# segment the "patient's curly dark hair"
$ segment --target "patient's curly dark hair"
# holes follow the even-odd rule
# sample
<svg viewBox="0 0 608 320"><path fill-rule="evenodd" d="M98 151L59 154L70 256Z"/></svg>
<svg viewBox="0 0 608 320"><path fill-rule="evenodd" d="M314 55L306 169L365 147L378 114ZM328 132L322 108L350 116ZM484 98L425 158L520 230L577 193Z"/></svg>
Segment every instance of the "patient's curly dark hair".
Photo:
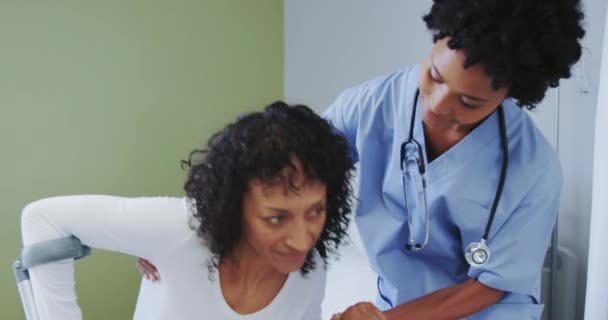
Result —
<svg viewBox="0 0 608 320"><path fill-rule="evenodd" d="M283 102L275 102L266 107L263 112L255 112L241 117L210 138L206 150L194 150L188 159L181 163L190 169L184 188L188 196L195 203L193 226L209 247L214 256L209 267L217 267L220 259L230 255L239 241L242 233L242 212L243 198L252 180L257 179L268 185L276 183L277 179L284 179L284 169L291 168L295 172L294 158L300 161L302 171L306 178L322 182L326 185L327 195L326 210L327 216L324 228L314 249L310 253L300 272L304 275L316 267L313 259L314 251L318 252L326 266L329 253L335 253L339 245L346 240L346 230L350 219L352 190L350 183L353 173L354 165L347 142L339 132L307 106L301 105L289 106ZM294 183L295 174L291 174L284 181L292 190L297 189Z"/></svg>
<svg viewBox="0 0 608 320"><path fill-rule="evenodd" d="M571 66L581 57L581 46L579 41L584 36L585 32L581 25L584 16L580 8L580 0L434 0L431 11L422 18L433 34L434 41L450 36L448 46L452 49L463 49L466 55L465 68L473 64L480 63L484 66L486 73L492 77L495 90L505 83L511 86L509 96L517 100L518 105L532 109L543 99L548 88L558 86L560 78L569 78Z"/></svg>

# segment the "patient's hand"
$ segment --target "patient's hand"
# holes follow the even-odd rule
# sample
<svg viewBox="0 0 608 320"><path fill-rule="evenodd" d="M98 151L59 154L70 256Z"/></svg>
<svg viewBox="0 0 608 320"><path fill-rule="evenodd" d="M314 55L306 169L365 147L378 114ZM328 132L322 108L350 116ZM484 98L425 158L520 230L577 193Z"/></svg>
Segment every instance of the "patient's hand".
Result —
<svg viewBox="0 0 608 320"><path fill-rule="evenodd" d="M156 281L160 280L160 276L157 269L151 262L147 260L142 258L138 258L136 262L136 266L140 273L147 279L152 281Z"/></svg>
<svg viewBox="0 0 608 320"><path fill-rule="evenodd" d="M380 310L373 304L369 302L361 302L349 307L344 312L336 314L332 316L331 320L386 320L386 318Z"/></svg>

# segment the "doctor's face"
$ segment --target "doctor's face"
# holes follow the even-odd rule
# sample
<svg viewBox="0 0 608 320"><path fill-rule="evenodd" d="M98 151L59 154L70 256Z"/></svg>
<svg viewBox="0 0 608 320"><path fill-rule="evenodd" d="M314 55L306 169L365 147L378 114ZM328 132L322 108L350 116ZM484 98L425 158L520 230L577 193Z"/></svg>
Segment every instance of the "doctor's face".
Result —
<svg viewBox="0 0 608 320"><path fill-rule="evenodd" d="M304 264L309 253L317 243L325 224L326 218L326 186L322 182L308 179L298 170L285 169L282 178L271 184L265 184L258 180L254 180L250 183L249 188L243 199L243 226L242 245L253 253L263 264L267 264L279 271L285 273L299 270ZM294 173L293 179L295 190L288 185L287 175Z"/></svg>
<svg viewBox="0 0 608 320"><path fill-rule="evenodd" d="M447 37L436 42L432 48L420 71L418 82L421 98L421 109L422 119L425 125L434 129L439 129L449 131L461 131L467 133L473 129L477 123L484 119L496 109L508 95L509 87L504 85L496 90L491 87L492 79L485 72L481 64L474 64L465 69L463 65L466 58L464 50L451 50L447 45L449 38Z"/></svg>

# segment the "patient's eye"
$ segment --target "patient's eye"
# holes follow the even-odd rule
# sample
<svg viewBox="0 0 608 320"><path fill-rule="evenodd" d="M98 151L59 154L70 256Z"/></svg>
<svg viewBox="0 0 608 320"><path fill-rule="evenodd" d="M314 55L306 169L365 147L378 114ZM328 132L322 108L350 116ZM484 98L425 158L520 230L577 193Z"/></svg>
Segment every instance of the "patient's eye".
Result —
<svg viewBox="0 0 608 320"><path fill-rule="evenodd" d="M271 224L278 224L282 222L283 221L283 217L281 216L275 216L268 218L265 220Z"/></svg>
<svg viewBox="0 0 608 320"><path fill-rule="evenodd" d="M274 226L279 225L284 222L287 218L287 212L281 211L276 211L274 214L263 219L270 225Z"/></svg>
<svg viewBox="0 0 608 320"><path fill-rule="evenodd" d="M309 216L315 218L321 216L325 213L326 209L323 205L322 207L315 208L314 210L310 211Z"/></svg>

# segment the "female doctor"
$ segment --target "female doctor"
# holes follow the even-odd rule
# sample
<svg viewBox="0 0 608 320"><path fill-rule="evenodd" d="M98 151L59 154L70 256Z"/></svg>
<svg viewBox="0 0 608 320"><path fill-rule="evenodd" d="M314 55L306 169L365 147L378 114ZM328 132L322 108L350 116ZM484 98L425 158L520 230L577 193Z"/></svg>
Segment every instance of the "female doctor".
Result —
<svg viewBox="0 0 608 320"><path fill-rule="evenodd" d="M551 146L522 108L532 109L543 99L548 88L557 86L560 79L570 77L570 67L579 59L581 52L579 41L584 35L579 0L435 0L431 10L423 19L433 36L434 45L423 64L404 68L396 72L373 79L343 92L324 114L346 137L360 166L358 205L355 217L371 266L378 273L376 303L359 303L332 317L341 320L370 319L406 320L489 319L495 320L540 319L543 307L540 297L542 264L556 218L562 181L558 159Z"/></svg>
<svg viewBox="0 0 608 320"><path fill-rule="evenodd" d="M543 99L548 88L557 86L560 79L570 77L570 67L579 59L581 52L579 41L584 35L579 0L435 0L430 12L423 18L433 37L435 43L423 64L406 68L361 84L342 93L324 115L346 135L360 166L359 203L355 217L371 266L378 273L376 306L388 320L425 319L540 319L543 308L540 298L541 270L558 209L561 184L560 166L556 154L522 107L531 109ZM359 315L370 312L370 305L358 304L333 317L342 320L372 318Z"/></svg>

